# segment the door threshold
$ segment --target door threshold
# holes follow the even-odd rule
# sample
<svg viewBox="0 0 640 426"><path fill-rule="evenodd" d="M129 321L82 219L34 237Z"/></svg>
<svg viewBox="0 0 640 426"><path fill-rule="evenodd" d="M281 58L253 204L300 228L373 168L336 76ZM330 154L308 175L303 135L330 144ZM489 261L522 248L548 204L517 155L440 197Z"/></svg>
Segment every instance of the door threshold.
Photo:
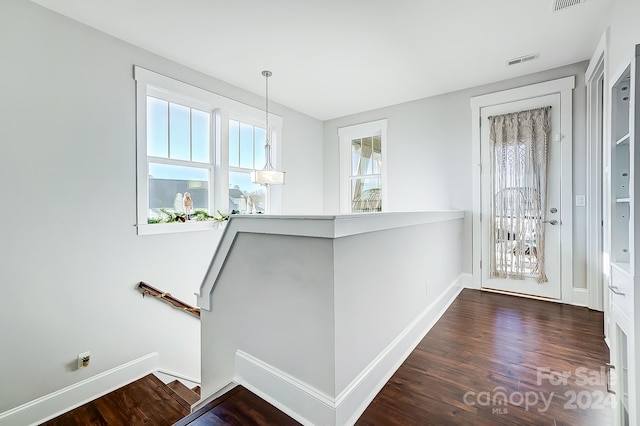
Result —
<svg viewBox="0 0 640 426"><path fill-rule="evenodd" d="M493 289L489 288L481 287L481 291L500 294L515 296L519 297L551 302L560 303L566 303L559 299L553 298L534 295L503 290Z"/></svg>

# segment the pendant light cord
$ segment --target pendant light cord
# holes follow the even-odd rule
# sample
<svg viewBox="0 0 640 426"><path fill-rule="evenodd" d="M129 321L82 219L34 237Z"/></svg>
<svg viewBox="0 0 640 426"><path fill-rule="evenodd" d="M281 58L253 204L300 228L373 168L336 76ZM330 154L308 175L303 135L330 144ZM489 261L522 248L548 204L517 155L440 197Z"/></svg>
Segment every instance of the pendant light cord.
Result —
<svg viewBox="0 0 640 426"><path fill-rule="evenodd" d="M261 72L265 79L265 100L266 128L265 147L266 163L265 170L274 170L273 166L271 162L270 138L269 119L269 85L268 80L272 73L271 71L265 70Z"/></svg>

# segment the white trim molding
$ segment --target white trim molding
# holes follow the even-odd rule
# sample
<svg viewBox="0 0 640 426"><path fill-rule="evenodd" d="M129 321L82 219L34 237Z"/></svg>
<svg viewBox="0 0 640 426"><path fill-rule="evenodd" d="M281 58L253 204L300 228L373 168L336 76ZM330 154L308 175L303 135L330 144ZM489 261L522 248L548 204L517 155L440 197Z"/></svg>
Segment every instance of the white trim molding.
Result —
<svg viewBox="0 0 640 426"><path fill-rule="evenodd" d="M465 278L462 274L444 290L440 296L430 303L418 317L410 324L338 395L334 398L272 366L240 350L236 352L234 382L242 385L304 425L353 425L382 388L456 298L462 289Z"/></svg>
<svg viewBox="0 0 640 426"><path fill-rule="evenodd" d="M589 303L589 293L588 289L584 288L573 288L572 304L577 306L581 306L588 307Z"/></svg>
<svg viewBox="0 0 640 426"><path fill-rule="evenodd" d="M141 67L134 66L133 75L136 85L136 179L137 201L136 227L138 235L150 235L183 232L209 231L217 228L214 223L191 221L179 224L169 223L149 224L149 162L172 165L192 167L205 170L209 173L209 212L221 211L228 212L229 147L229 119L238 120L254 126L266 126L263 110ZM194 108L208 113L210 118L209 133L209 158L205 161L178 160L169 156L155 157L149 156L147 149L147 96L157 97L165 101L178 103L189 108ZM283 120L281 116L269 113L269 118L273 159L276 165L281 164L281 139ZM281 188L277 187L265 189L271 213L281 213Z"/></svg>
<svg viewBox="0 0 640 426"><path fill-rule="evenodd" d="M588 307L595 310L603 311L607 295L604 291L603 276L603 252L605 251L606 229L603 225L604 220L603 209L604 204L603 183L605 179L605 166L604 145L605 137L608 133L608 118L605 113L608 109L609 96L606 88L608 79L607 60L607 54L609 35L608 27L603 34L590 62L585 75L585 79L587 94L587 128L586 199L586 266L586 276Z"/></svg>
<svg viewBox="0 0 640 426"><path fill-rule="evenodd" d="M154 352L101 373L34 400L0 414L0 426L31 425L38 424L54 418L99 397L111 392L129 383L156 371L159 365L159 354Z"/></svg>
<svg viewBox="0 0 640 426"><path fill-rule="evenodd" d="M481 289L481 267L480 267L482 244L481 213L481 134L480 121L482 108L553 94L560 94L561 116L562 150L572 152L573 142L572 126L573 122L572 92L575 87L575 75L563 78L474 97L470 101L472 116L472 155L473 177L472 185L473 197L472 226L472 260L473 288ZM562 290L561 300L565 303L572 303L573 293L573 269L572 265L573 253L573 194L572 155L563 155L561 165L561 249L562 262L561 275Z"/></svg>

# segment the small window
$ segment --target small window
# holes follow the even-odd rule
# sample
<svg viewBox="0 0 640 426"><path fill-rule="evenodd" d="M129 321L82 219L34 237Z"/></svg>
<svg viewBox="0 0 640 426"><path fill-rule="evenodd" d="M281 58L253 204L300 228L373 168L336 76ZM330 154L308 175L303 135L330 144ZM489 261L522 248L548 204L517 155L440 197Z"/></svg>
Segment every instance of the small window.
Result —
<svg viewBox="0 0 640 426"><path fill-rule="evenodd" d="M387 120L380 120L374 122L339 128L340 148L341 178L340 191L341 197L340 208L342 213L361 213L378 212L386 210L386 198L384 192L386 180L384 159L386 148L386 132Z"/></svg>

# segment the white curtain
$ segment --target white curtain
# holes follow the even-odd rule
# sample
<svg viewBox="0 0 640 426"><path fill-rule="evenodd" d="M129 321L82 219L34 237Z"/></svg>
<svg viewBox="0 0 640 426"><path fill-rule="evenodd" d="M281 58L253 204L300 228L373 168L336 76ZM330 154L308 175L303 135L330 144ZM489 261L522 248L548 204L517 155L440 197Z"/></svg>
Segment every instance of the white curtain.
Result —
<svg viewBox="0 0 640 426"><path fill-rule="evenodd" d="M523 279L527 276L534 277L541 283L547 281L544 267L545 227L543 223L547 207L548 145L550 130L550 107L490 117L490 137L493 190L491 247L493 251L491 258L491 275L495 278Z"/></svg>
<svg viewBox="0 0 640 426"><path fill-rule="evenodd" d="M366 174L369 169L369 165L371 161L372 157L373 149L373 137L369 138L362 138L360 141L360 155L358 165L357 174L362 175ZM362 180L358 179L355 184L355 187L353 195L353 200L359 200L362 195Z"/></svg>

